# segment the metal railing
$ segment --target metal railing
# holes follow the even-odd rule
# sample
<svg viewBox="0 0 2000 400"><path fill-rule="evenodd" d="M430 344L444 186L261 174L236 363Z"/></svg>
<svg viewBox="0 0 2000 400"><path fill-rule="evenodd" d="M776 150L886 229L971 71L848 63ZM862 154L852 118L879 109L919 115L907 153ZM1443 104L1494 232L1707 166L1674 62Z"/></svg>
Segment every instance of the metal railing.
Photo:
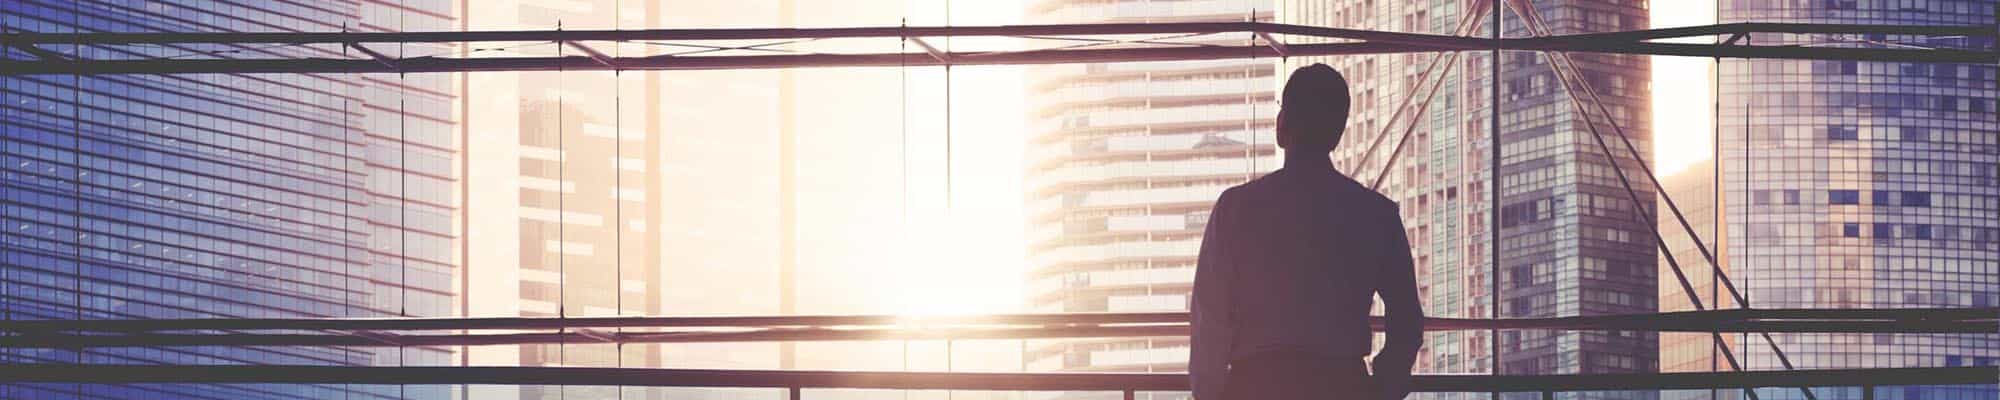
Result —
<svg viewBox="0 0 2000 400"><path fill-rule="evenodd" d="M1087 338L1187 336L1188 313L1163 312L1159 313L1103 313L1013 314L915 317L887 315L668 317L656 316L428 318L66 320L0 321L0 348L70 348L152 346L354 346L373 347L580 343L654 343ZM1943 309L1740 309L1621 315L1502 319L1426 318L1426 331L1478 330L1615 330L1669 332L1912 333L1970 334L2000 332L2000 308L1951 308ZM1379 332L1384 321L1371 316L1370 324Z"/></svg>
<svg viewBox="0 0 2000 400"><path fill-rule="evenodd" d="M1138 392L1189 390L1185 374L1153 373L998 373L976 372L877 372L549 367L356 367L334 366L245 366L14 365L0 370L0 382L23 383L124 384L170 383L231 384L486 385L531 385L785 389L797 400L804 389L838 389L1120 392L1129 400ZM1871 394L1877 386L1989 385L2000 381L2000 369L1989 367L1940 367L1774 371L1559 375L1418 375L1412 385L1414 392L1541 393L1546 396L1557 392L1789 388L1809 387L1858 387Z"/></svg>

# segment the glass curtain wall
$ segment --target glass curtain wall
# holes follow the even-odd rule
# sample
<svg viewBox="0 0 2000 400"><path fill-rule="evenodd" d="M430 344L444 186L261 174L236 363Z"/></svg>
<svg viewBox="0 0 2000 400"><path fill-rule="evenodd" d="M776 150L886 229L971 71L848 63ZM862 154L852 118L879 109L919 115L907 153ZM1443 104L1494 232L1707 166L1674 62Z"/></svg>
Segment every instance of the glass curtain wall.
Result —
<svg viewBox="0 0 2000 400"><path fill-rule="evenodd" d="M0 233L0 309L8 320L83 319L417 317L455 315L460 260L457 83L453 74L68 75L0 76L0 114L4 233ZM0 5L0 20L10 30L37 32L335 32L438 31L458 29L455 1L411 1L324 4L152 1L11 1ZM450 348L171 347L167 348L19 349L0 350L8 364L62 363L134 364L453 365L458 353ZM447 397L449 388L330 385L3 385L0 398L214 398ZM66 56L100 59L176 58L351 57L357 54L338 46L208 44L181 46L56 46L43 48ZM453 52L449 46L397 45L373 49L389 55L417 56ZM9 46L8 58L35 58Z"/></svg>

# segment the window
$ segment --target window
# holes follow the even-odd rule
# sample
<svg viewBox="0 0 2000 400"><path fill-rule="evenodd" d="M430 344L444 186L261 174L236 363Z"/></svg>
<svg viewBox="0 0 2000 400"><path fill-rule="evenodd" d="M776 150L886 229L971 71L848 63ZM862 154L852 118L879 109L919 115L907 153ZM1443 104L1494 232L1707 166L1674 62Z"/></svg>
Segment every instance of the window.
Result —
<svg viewBox="0 0 2000 400"><path fill-rule="evenodd" d="M1900 127L1901 140L1908 142L1922 142L1929 141L1930 135L1930 129L1922 127Z"/></svg>
<svg viewBox="0 0 2000 400"><path fill-rule="evenodd" d="M1932 239L1931 226L1927 224L1913 224L1904 226L1905 237L1920 239Z"/></svg>
<svg viewBox="0 0 2000 400"><path fill-rule="evenodd" d="M1922 207L1927 207L1931 206L1931 197L1929 192L1917 191L1905 191L1901 193L1901 205L1905 206Z"/></svg>
<svg viewBox="0 0 2000 400"><path fill-rule="evenodd" d="M1858 131L1856 127L1839 125L1831 125L1827 127L1827 137L1831 140L1858 140Z"/></svg>
<svg viewBox="0 0 2000 400"><path fill-rule="evenodd" d="M1837 205L1852 205L1859 204L1859 192L1856 190L1829 190L1828 195L1829 203Z"/></svg>
<svg viewBox="0 0 2000 400"><path fill-rule="evenodd" d="M1879 205L1895 205L1898 201L1898 193L1893 191L1874 191L1872 194L1872 204Z"/></svg>
<svg viewBox="0 0 2000 400"><path fill-rule="evenodd" d="M1883 223L1874 223L1872 227L1872 236L1878 239L1893 239L1895 236L1893 224Z"/></svg>
<svg viewBox="0 0 2000 400"><path fill-rule="evenodd" d="M1842 235L1845 237L1860 237L1860 227L1858 223L1844 223L1842 226Z"/></svg>

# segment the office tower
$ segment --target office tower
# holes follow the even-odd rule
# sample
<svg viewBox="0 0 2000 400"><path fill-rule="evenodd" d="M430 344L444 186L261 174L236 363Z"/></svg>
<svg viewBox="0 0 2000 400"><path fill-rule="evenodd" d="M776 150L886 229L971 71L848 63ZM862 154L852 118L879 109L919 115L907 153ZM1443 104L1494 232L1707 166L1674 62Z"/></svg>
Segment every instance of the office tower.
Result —
<svg viewBox="0 0 2000 400"><path fill-rule="evenodd" d="M1186 311L1202 229L1214 200L1223 190L1278 167L1272 125L1277 108L1273 100L1273 60L1266 59L1036 66L1028 69L1028 137L1025 182L1029 272L1025 305L1033 312L1105 312ZM1035 1L1025 15L1028 23L1107 23L1271 20L1269 1L1212 0L1164 2L1134 0L1105 2ZM1117 371L1183 371L1187 353L1186 338L1046 341L1030 344L1024 357L1028 370ZM1178 40L1241 45L1245 38L1210 36Z"/></svg>
<svg viewBox="0 0 2000 400"><path fill-rule="evenodd" d="M455 76L447 74L203 74L199 75L0 76L1 187L0 306L8 320L452 316L459 260ZM455 2L435 1L393 5L371 2L342 2L311 6L283 3L11 1L0 4L0 21L7 29L32 32L379 31L455 29ZM449 365L458 360L451 348L161 347L72 350L8 349L4 363L387 365ZM5 385L0 398L328 398L395 394L396 388L331 385ZM200 46L110 45L85 47L43 46L41 50L93 59L256 57L365 57L337 46L208 45ZM388 55L450 52L451 47L408 45L372 49ZM448 388L412 387L402 393L413 398L445 398ZM38 57L10 46L5 57L18 60Z"/></svg>
<svg viewBox="0 0 2000 400"><path fill-rule="evenodd" d="M1612 161L1641 183L1638 159L1631 157L1594 104L1602 104L1642 156L1650 151L1646 60L1642 57L1572 54L1578 68L1603 99L1584 103L1613 150L1607 159L1544 56L1531 52L1502 53L1501 124L1498 315L1503 318L1649 313L1655 311L1655 248L1649 240L1650 221L1634 217L1634 200L1617 181ZM1288 58L1285 70L1322 61L1342 71L1350 81L1354 107L1346 135L1334 155L1336 165L1366 184L1378 179L1409 124L1416 124L1379 190L1399 203L1416 261L1420 293L1430 317L1493 318L1491 209L1492 149L1489 52L1466 52L1454 61L1445 53ZM1657 341L1652 333L1615 331L1526 331L1499 331L1500 374L1574 374L1654 371ZM1285 0L1279 3L1278 20L1290 24L1483 37L1492 35L1491 18L1461 29L1465 16L1474 2L1444 1ZM1532 2L1554 35L1641 29L1649 25L1644 1L1571 0ZM1420 373L1493 373L1488 331L1430 332L1417 368ZM1393 116L1406 99L1420 105L1429 90L1418 90L1425 69L1440 56L1452 66L1428 108ZM1503 21L1507 37L1529 37L1520 17L1509 11ZM1650 217L1654 194L1648 185L1635 184L1641 214Z"/></svg>
<svg viewBox="0 0 2000 400"><path fill-rule="evenodd" d="M659 197L658 72L540 71L475 74L468 77L468 124L471 198L467 213L481 228L470 232L468 243L480 250L469 258L469 314L479 316L573 317L659 314L659 223L648 200ZM621 29L656 25L660 5L650 1L521 1L473 2L466 11L468 30L557 29ZM598 343L541 344L474 349L469 358L473 364L536 366L643 367L658 365L659 346ZM481 53L510 55L631 56L654 53L650 46L604 42L488 44ZM477 388L473 397L508 397L541 398L616 396L614 387L564 388L549 386Z"/></svg>
<svg viewBox="0 0 2000 400"><path fill-rule="evenodd" d="M2000 289L1995 263L2000 263L2000 181L1996 180L1997 151L1996 68L1993 64L1939 64L1835 61L1723 60L1720 69L1719 186L1724 198L1724 237L1730 276L1753 308L1923 308L2000 306ZM1797 368L1943 367L2000 364L2000 334L1968 335L1882 334L1771 334ZM1932 1L1926 2L1839 1L1804 4L1785 2L1721 2L1719 22L1784 22L1915 25L1991 25L1997 1ZM1991 39L1945 38L1913 42L1901 36L1755 35L1744 39L1760 45L1790 44L1825 47L1896 47L1993 48ZM1754 334L1737 350L1747 369L1783 369L1777 355ZM1898 388L1908 398L1992 398L1991 386L1985 389ZM1834 395L1860 399L1859 392Z"/></svg>
<svg viewBox="0 0 2000 400"><path fill-rule="evenodd" d="M1709 159L1686 167L1680 171L1660 178L1664 189L1661 197L1671 196L1681 210L1686 221L1702 241L1700 247L1693 242L1679 219L1666 212L1660 213L1657 228L1666 240L1666 248L1680 264L1692 290L1703 306L1710 309L1736 308L1736 303L1722 292L1724 286L1700 250L1704 246L1721 260L1726 260L1726 248L1715 241L1718 223L1723 216L1717 213L1718 195L1715 190L1716 176L1713 160ZM1728 364L1715 345L1715 338L1707 333L1660 333L1660 372L1728 371ZM1670 270L1664 253L1658 264L1662 270L1658 277L1659 312L1697 311L1688 294ZM1698 393L1663 393L1662 398L1707 398L1709 391ZM1738 348L1737 335L1725 335L1720 338L1730 348ZM1727 264L1723 262L1724 273L1728 275Z"/></svg>

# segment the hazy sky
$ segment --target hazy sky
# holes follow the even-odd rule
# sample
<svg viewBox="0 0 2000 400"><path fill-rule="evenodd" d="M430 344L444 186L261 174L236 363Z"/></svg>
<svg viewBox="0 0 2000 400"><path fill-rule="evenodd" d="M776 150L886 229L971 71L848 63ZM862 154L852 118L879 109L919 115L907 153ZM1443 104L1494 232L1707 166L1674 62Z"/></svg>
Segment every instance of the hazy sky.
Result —
<svg viewBox="0 0 2000 400"><path fill-rule="evenodd" d="M881 129L903 129L909 136L904 157L910 172L905 190L910 221L900 229L899 240L907 258L887 272L882 300L906 313L995 312L1014 310L1019 304L1023 271L1021 154L1026 135L1022 67L960 67L951 72L951 206L946 208L944 166L944 72L937 68L913 68L897 81L905 84L905 128L885 126ZM1708 157L1711 124L1710 59L1683 57L1654 57L1653 104L1656 172L1667 175ZM995 25L1020 23L1024 3L1007 1L954 1L949 5L952 25ZM1653 27L1706 25L1714 20L1713 1L1653 1L1651 7ZM904 9L912 26L942 23L946 10L943 1L911 1Z"/></svg>
<svg viewBox="0 0 2000 400"><path fill-rule="evenodd" d="M1653 74L1653 132L1655 139L1654 167L1656 174L1668 175L1709 157L1712 150L1710 139L1713 127L1712 59L1693 57L1674 57L1656 56L1652 58ZM1711 24L1715 21L1714 2L1710 1L1652 1L1651 6L1652 27L1673 27ZM1698 42L1707 42L1711 38L1701 38Z"/></svg>
<svg viewBox="0 0 2000 400"><path fill-rule="evenodd" d="M943 68L792 69L798 80L797 120L800 125L800 250L804 312L1004 312L1017 310L1023 293L1023 145L1027 138L1024 67L957 67L947 75ZM669 116L670 156L676 187L700 186L704 196L755 200L670 205L689 214L669 216L712 229L669 238L667 246L689 270L674 271L675 282L767 281L744 266L770 265L769 230L775 174L771 142L746 137L768 137L776 111L769 89L778 73L764 70L671 74ZM1709 59L1655 56L1653 94L1656 170L1667 174L1708 156L1711 103ZM947 2L939 0L833 2L800 0L797 26L937 25L946 23ZM775 25L775 1L692 1L667 14L669 26L743 27ZM1020 24L1026 1L955 0L948 4L951 25ZM1654 27L1708 24L1713 20L1713 1L1653 1L1651 7ZM670 305L737 294L743 299L760 298L769 293L697 285L670 286ZM808 44L821 51L894 51L897 42L876 40L848 48L850 41L831 40ZM933 40L940 47L989 49L1022 45L960 39L955 43ZM717 309L713 312L764 313L760 308Z"/></svg>
<svg viewBox="0 0 2000 400"><path fill-rule="evenodd" d="M789 69L797 84L794 102L799 144L799 314L901 313L910 314L1017 312L1024 294L1023 146L1028 137L1024 67L957 67L947 72L942 68ZM661 247L670 258L661 283L668 314L769 314L775 312L776 138L779 70L668 72L665 79L665 179L671 194L655 202L669 222ZM1708 156L1711 115L1709 59L1654 57L1655 170L1669 174ZM797 26L941 25L947 21L943 0L874 0L849 2L798 0ZM678 4L663 24L678 27L752 27L777 25L777 1L696 0ZM472 74L472 85L483 93L468 99L483 118L470 119L474 132L519 129L513 74ZM499 185L467 194L480 210L504 209L517 198L518 153L475 155L469 179ZM686 367L765 367L776 353L767 345L676 346L670 357ZM949 23L956 25L1020 24L1026 1L957 0L950 2ZM1657 1L1651 5L1654 27L1708 24L1713 20L1712 1ZM1016 366L1019 355L1009 343L987 343L991 348L957 348L982 356L959 359L958 369ZM809 42L818 51L896 51L897 42L877 40L847 48L852 41ZM908 350L912 368L935 367L936 343L919 343ZM954 43L937 40L931 44L957 49L1018 47L1023 44L961 39ZM505 246L518 241L506 223L484 223L481 230ZM517 276L499 274L474 284L483 289L516 287ZM825 365L861 366L841 352L811 352ZM867 352L886 349L831 342L823 346ZM870 359L869 368L894 369L899 359ZM504 15L489 18L503 23L531 16ZM514 265L511 261L475 260L478 265ZM509 314L512 309L478 310L474 314ZM518 12L513 7L484 7L491 12Z"/></svg>

